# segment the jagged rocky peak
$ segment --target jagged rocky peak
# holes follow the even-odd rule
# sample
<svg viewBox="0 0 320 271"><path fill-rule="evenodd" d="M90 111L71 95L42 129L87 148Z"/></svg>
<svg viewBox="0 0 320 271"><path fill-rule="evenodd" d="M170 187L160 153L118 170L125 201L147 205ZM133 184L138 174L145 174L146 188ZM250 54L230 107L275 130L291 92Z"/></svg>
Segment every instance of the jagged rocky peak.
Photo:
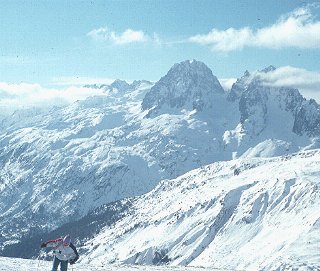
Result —
<svg viewBox="0 0 320 271"><path fill-rule="evenodd" d="M243 92L244 92L248 89L249 85L254 85L258 86L263 84L265 80L265 74L275 71L277 69L272 65L269 66L261 70L255 72L251 74L247 69L244 74L241 78L240 78L233 84L231 89L229 93L228 94L227 99L230 101L234 101L239 100L241 96Z"/></svg>
<svg viewBox="0 0 320 271"><path fill-rule="evenodd" d="M168 73L157 82L146 95L142 103L142 110L152 109L157 110L165 106L172 108L180 108L195 109L202 111L204 108L212 106L212 102L214 99L214 95L219 94L224 94L224 91L217 78L213 75L211 70L202 62L194 60L190 61L188 60L176 64L170 69Z"/></svg>
<svg viewBox="0 0 320 271"><path fill-rule="evenodd" d="M250 72L247 70L246 70L243 77L249 77L250 76Z"/></svg>
<svg viewBox="0 0 320 271"><path fill-rule="evenodd" d="M146 80L134 80L130 85L127 81L118 79L114 81L110 86L111 89L115 88L116 89L122 91L129 91L137 89L139 87L144 84L149 85L153 84L152 83Z"/></svg>
<svg viewBox="0 0 320 271"><path fill-rule="evenodd" d="M315 137L319 137L320 135L320 106L315 100L311 99L308 101L304 100L299 108L296 114L293 128L293 132L299 135L307 134L308 136Z"/></svg>
<svg viewBox="0 0 320 271"><path fill-rule="evenodd" d="M262 70L257 71L251 74L246 71L244 75L234 83L228 95L228 101L239 101L240 121L241 124L250 123L255 123L255 133L258 134L266 127L268 116L268 112L275 109L282 110L291 113L294 124L292 130L295 133L299 135L307 134L309 136L320 136L320 106L313 100L307 101L300 93L298 89L290 87L274 85L268 74L273 72L277 69L273 66L270 66Z"/></svg>
<svg viewBox="0 0 320 271"><path fill-rule="evenodd" d="M194 60L190 61L188 60L183 62L175 64L169 71L165 77L161 78L160 82L173 85L177 83L187 87L202 87L210 92L224 93L224 91L216 77L212 73L211 69L207 65L202 62Z"/></svg>
<svg viewBox="0 0 320 271"><path fill-rule="evenodd" d="M131 89L131 87L129 83L128 83L124 80L123 80L118 79L114 81L110 86L113 88L115 88L119 90L123 90L123 91Z"/></svg>
<svg viewBox="0 0 320 271"><path fill-rule="evenodd" d="M213 76L211 70L207 65L202 62L195 60L189 61L191 60L187 60L182 62L174 64L167 74L167 76L169 76L173 77L177 79L182 78L180 79L185 79L186 76L189 77L189 75L198 76L204 78L209 78Z"/></svg>
<svg viewBox="0 0 320 271"><path fill-rule="evenodd" d="M246 70L244 74L241 78L238 78L234 84L233 84L231 89L228 94L227 99L230 101L235 101L239 99L244 91L246 90L251 80L251 76L252 77L248 70Z"/></svg>
<svg viewBox="0 0 320 271"><path fill-rule="evenodd" d="M137 89L138 87L145 86L149 86L153 85L153 83L147 80L134 80L130 85L132 89Z"/></svg>
<svg viewBox="0 0 320 271"><path fill-rule="evenodd" d="M267 72L272 72L276 70L276 69L277 68L272 65L269 66L261 70L260 72L269 73Z"/></svg>
<svg viewBox="0 0 320 271"><path fill-rule="evenodd" d="M131 91L136 89L142 85L151 85L153 84L149 81L145 80L136 80L131 83L131 84L124 80L118 79L117 79L111 84L98 84L84 85L84 87L99 89L103 89L107 91L117 90L118 91L122 91L126 92L127 91Z"/></svg>

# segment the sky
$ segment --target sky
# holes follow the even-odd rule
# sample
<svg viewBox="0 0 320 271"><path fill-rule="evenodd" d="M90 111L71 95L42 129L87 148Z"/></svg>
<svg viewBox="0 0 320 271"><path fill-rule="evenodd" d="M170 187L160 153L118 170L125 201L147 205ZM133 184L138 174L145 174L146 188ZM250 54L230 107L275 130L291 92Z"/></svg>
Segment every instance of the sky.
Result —
<svg viewBox="0 0 320 271"><path fill-rule="evenodd" d="M223 0L101 0L57 0L53 1L37 0L0 0L0 82L5 86L20 88L27 85L35 88L66 89L71 85L80 85L94 83L109 83L118 78L130 81L142 79L156 81L166 74L173 64L189 59L196 59L207 64L226 87L230 87L235 78L241 77L245 70L254 71L272 65L282 68L287 78L286 84L300 87L311 97L319 98L320 72L320 1L282 0ZM0 86L0 95L5 92L9 95L6 88Z"/></svg>

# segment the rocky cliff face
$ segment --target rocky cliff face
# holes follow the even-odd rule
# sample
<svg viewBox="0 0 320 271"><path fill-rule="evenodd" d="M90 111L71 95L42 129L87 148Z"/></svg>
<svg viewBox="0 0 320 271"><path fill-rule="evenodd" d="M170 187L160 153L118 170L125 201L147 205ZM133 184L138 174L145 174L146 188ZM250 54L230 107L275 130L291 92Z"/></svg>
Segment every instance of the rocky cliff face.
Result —
<svg viewBox="0 0 320 271"><path fill-rule="evenodd" d="M146 95L142 103L142 110L152 109L153 112L157 112L166 106L170 108L176 108L202 111L212 106L215 95L220 95L224 94L224 91L216 77L212 73L212 72L204 63L193 60L194 61L185 61L174 65L165 76L160 79L151 89Z"/></svg>
<svg viewBox="0 0 320 271"><path fill-rule="evenodd" d="M270 86L269 82L265 80L265 76L261 76L261 74L271 73L277 69L271 66L263 70L251 75L247 70L244 75L244 76L237 80L232 87L228 95L227 100L234 102L239 103L240 118L240 122L244 127L247 126L253 127L253 134L258 135L265 129L267 124L271 122L270 117L273 110L279 111L284 111L284 114L289 113L293 120L291 130L298 135L319 136L320 106L313 100L307 101L302 96L297 89L284 87L276 87ZM277 117L281 119L281 115Z"/></svg>
<svg viewBox="0 0 320 271"><path fill-rule="evenodd" d="M296 134L302 135L305 133L310 136L319 136L320 134L320 108L319 104L316 103L314 99L309 101L305 101L297 108L295 118L293 129L293 132L298 133Z"/></svg>

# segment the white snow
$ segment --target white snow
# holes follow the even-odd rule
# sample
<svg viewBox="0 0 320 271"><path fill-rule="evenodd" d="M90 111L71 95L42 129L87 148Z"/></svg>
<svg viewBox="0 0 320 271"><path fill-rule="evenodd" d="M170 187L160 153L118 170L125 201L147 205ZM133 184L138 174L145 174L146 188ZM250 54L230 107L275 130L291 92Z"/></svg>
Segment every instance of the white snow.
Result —
<svg viewBox="0 0 320 271"><path fill-rule="evenodd" d="M206 270L206 268L196 267L191 268L181 267L157 266L125 265L121 265L111 264L103 265L81 264L77 263L74 265L69 265L68 270L87 271L166 271L197 271ZM53 266L51 261L38 260L34 260L22 259L14 258L0 257L0 271L21 271L32 270L36 271L49 270ZM212 270L211 268L207 270Z"/></svg>
<svg viewBox="0 0 320 271"><path fill-rule="evenodd" d="M203 63L186 61L176 65L156 84L136 81L130 85L123 81L117 81L111 86L94 86L104 91L102 95L94 96L67 106L47 110L31 109L15 112L11 117L0 119L0 247L17 242L32 229L51 230L67 222L79 219L98 206L127 197L133 197L133 211L110 228L106 228L86 244L86 252L80 261L98 266L107 262L150 264L156 261L168 262L172 265L194 265L215 268L254 270L319 270L319 155L320 139L309 135L305 129L317 124L320 109L316 103L304 101L297 91L260 86L254 75L247 74L236 82L233 99L229 99L212 73ZM306 117L305 126L296 126L301 135L292 132L296 114L302 108L301 120ZM246 112L239 110L239 98L252 82L249 100L243 100ZM145 95L152 92L157 95L144 100ZM7 259L1 259L0 267L8 263ZM241 174L234 176L234 169L239 169ZM245 112L248 118L240 122ZM16 259L17 265L25 263Z"/></svg>
<svg viewBox="0 0 320 271"><path fill-rule="evenodd" d="M190 172L174 180L162 182L151 192L137 198L125 217L110 227L107 227L86 245L87 252L82 258L81 262L96 264L117 262L129 264L153 264L157 252L170 259L169 266L182 265L213 267L222 270L320 270L320 215L319 211L320 201L320 150L316 150L272 158L263 158L239 159L227 162L218 162ZM240 175L233 175L236 168L240 170Z"/></svg>

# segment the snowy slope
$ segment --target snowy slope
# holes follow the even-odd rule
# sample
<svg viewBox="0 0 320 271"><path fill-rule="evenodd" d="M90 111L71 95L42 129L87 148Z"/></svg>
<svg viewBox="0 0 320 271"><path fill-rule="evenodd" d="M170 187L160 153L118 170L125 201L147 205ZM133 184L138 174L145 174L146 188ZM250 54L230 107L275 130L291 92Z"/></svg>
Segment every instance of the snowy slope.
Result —
<svg viewBox="0 0 320 271"><path fill-rule="evenodd" d="M192 169L215 160L226 159L221 152L221 143L215 137L221 137L221 131L213 133L213 126L204 119L194 116L194 112L184 111L179 114L163 114L151 119L144 116L149 112L141 110L141 103L145 94L152 85L145 83L137 85L134 81L135 90L128 92L124 90L106 88L106 95L93 97L64 108L58 108L42 114L20 119L24 114L17 112L13 118L4 122L6 132L0 135L1 152L0 157L1 169L0 186L1 234L0 239L11 241L3 245L18 241L22 235L56 227L68 221L77 219L102 204L130 196L138 195L151 190L162 179L176 177Z"/></svg>
<svg viewBox="0 0 320 271"><path fill-rule="evenodd" d="M92 209L104 203L130 195L142 193L153 186L155 181L152 175L147 176L146 170L139 171L135 168L130 168L130 162L136 165L148 163L139 156L139 147L130 141L122 143L131 130L131 126L139 125L134 118L142 118L135 113L146 91L150 88L150 84L143 84L138 86L136 90L129 93L114 93L104 96L92 97L68 107L54 110L47 114L41 115L41 119L35 118L13 122L0 137L1 152L0 157L1 168L0 187L0 219L2 238L8 236L12 241L13 237L19 238L19 232L32 228L36 231L40 228L51 228L76 217L86 214L88 210Z"/></svg>
<svg viewBox="0 0 320 271"><path fill-rule="evenodd" d="M83 271L89 271L87 270L94 271L166 271L164 270L170 271L174 270L175 271L195 271L206 270L202 268L195 268L173 267L168 267L148 266L126 265L98 265L78 264L78 263L68 268L70 269L74 268L74 270ZM43 270L49 270L52 266L52 262L40 260L31 260L11 258L0 257L0 271L17 271L36 270L34 271Z"/></svg>
<svg viewBox="0 0 320 271"><path fill-rule="evenodd" d="M320 201L320 149L274 158L261 158L239 159L227 162L218 162L192 171L176 179L160 183L154 190L149 193L132 200L133 204L126 216L110 226L106 227L92 239L87 242L85 255L81 262L94 264L119 262L129 264L158 264L204 266L226 270L320 270L320 215L319 211ZM239 175L234 175L235 168L240 171Z"/></svg>
<svg viewBox="0 0 320 271"><path fill-rule="evenodd" d="M110 86L95 86L105 88L105 95L92 97L64 108L56 108L43 114L32 110L27 114L20 112L2 122L5 133L0 134L1 151L0 156L1 169L0 186L0 222L1 234L0 239L6 245L19 240L21 236L51 229L71 220L75 220L102 204L130 196L138 195L151 190L160 180L176 177L192 169L216 160L229 159L230 155L223 153L222 136L224 130L223 125L231 128L237 121L237 107L224 113L222 109L226 102L222 106L220 102L224 97L223 93L219 93L214 118L207 112L198 113L194 110L187 110L183 107L165 112L152 118L145 117L150 111L141 109L141 103L152 85L146 81L132 83L128 91L128 84L117 81ZM200 63L201 68L211 75L207 83L219 84L205 65ZM193 84L193 90L202 82L196 81ZM181 74L184 79L189 74ZM178 83L169 80L171 85ZM124 86L124 90L115 87ZM174 66L179 71L179 65Z"/></svg>
<svg viewBox="0 0 320 271"><path fill-rule="evenodd" d="M162 180L175 178L191 170L216 161L230 160L239 157L269 157L320 147L318 135L319 104L303 99L297 90L270 87L265 85L261 77L261 73L272 72L271 68L254 75L247 73L233 87L238 86L236 95L231 99L230 94L223 91L217 79L206 65L197 61L186 61L174 65L167 74L154 84L146 81L135 81L131 84L118 80L109 86L103 85L89 86L104 89L104 95L90 97L84 101L79 101L67 107L54 108L48 111L33 109L17 112L12 116L1 121L0 148L0 252L3 247L20 241L22 237L26 238L52 230L67 222L77 220L101 205L124 198L143 194L151 190Z"/></svg>

